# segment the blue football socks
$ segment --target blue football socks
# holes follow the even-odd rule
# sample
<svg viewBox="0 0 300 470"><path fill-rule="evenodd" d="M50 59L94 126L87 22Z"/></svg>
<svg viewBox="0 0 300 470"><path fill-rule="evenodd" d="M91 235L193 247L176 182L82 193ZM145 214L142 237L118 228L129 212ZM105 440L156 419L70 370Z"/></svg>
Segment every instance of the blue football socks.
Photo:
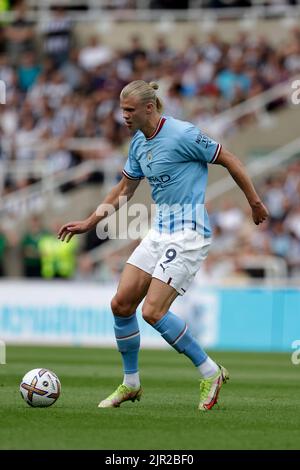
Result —
<svg viewBox="0 0 300 470"><path fill-rule="evenodd" d="M207 359L207 355L190 333L184 320L176 316L172 312L168 311L160 320L153 325L153 326L171 346L179 352L184 354L191 359L195 366L197 367Z"/></svg>
<svg viewBox="0 0 300 470"><path fill-rule="evenodd" d="M115 323L114 328L118 349L122 355L124 374L135 374L138 370L138 356L140 345L140 333L136 315L134 312L130 317L126 317L114 316Z"/></svg>

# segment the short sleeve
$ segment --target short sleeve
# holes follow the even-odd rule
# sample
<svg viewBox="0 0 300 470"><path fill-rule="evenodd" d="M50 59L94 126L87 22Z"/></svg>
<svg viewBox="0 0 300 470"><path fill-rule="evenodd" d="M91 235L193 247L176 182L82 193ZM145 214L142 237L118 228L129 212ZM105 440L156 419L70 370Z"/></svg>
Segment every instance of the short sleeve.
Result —
<svg viewBox="0 0 300 470"><path fill-rule="evenodd" d="M143 173L140 165L137 159L136 160L134 149L132 144L129 149L128 157L125 166L123 170L123 174L128 178L134 180L138 180L144 178L144 174Z"/></svg>
<svg viewBox="0 0 300 470"><path fill-rule="evenodd" d="M186 158L193 160L197 160L201 161L205 163L214 163L217 159L222 147L221 145L209 137L194 126L189 126L184 132L179 142L180 150Z"/></svg>

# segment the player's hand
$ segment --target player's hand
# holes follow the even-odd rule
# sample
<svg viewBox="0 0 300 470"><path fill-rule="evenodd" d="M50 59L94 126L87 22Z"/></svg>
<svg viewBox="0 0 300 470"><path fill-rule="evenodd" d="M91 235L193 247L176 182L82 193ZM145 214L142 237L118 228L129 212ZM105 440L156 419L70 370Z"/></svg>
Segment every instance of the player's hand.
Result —
<svg viewBox="0 0 300 470"><path fill-rule="evenodd" d="M58 233L58 237L61 241L65 241L68 243L75 234L79 234L87 232L90 228L87 222L88 221L73 221L75 222L70 222L65 224L60 228Z"/></svg>
<svg viewBox="0 0 300 470"><path fill-rule="evenodd" d="M264 205L261 201L257 202L252 206L252 217L255 224L258 225L266 220L269 215L267 208Z"/></svg>

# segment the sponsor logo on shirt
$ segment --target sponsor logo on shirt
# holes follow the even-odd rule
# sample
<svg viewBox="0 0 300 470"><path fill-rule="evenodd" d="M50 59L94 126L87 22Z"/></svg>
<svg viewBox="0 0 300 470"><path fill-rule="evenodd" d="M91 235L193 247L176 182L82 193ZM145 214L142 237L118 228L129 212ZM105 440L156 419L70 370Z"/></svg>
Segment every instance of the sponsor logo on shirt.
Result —
<svg viewBox="0 0 300 470"><path fill-rule="evenodd" d="M161 175L159 176L154 176L148 177L149 182L152 184L158 184L167 183L172 178L168 175Z"/></svg>

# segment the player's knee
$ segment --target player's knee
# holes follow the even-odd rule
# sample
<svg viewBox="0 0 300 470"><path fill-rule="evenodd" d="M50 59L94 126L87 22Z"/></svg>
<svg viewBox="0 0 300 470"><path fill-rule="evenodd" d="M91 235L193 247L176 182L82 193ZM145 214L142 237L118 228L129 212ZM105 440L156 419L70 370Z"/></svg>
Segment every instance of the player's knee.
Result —
<svg viewBox="0 0 300 470"><path fill-rule="evenodd" d="M119 316L129 316L134 313L135 309L135 307L118 296L116 296L112 299L111 304L111 308L114 315Z"/></svg>
<svg viewBox="0 0 300 470"><path fill-rule="evenodd" d="M142 315L145 321L152 325L159 321L165 312L161 310L158 306L153 303L145 301L143 306L142 309Z"/></svg>

